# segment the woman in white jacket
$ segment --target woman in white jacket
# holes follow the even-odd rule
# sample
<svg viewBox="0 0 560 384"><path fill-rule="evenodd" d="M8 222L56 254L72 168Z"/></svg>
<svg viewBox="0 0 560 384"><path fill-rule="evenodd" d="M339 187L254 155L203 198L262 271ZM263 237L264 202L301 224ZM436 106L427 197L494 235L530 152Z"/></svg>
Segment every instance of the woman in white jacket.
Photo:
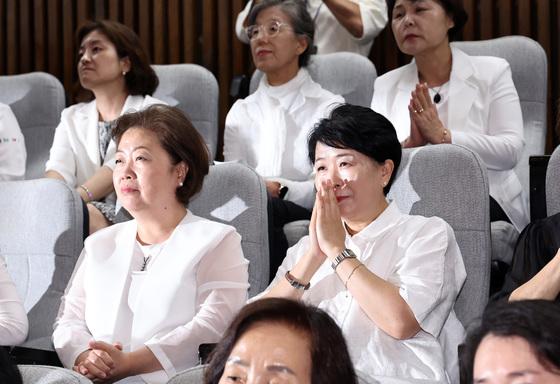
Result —
<svg viewBox="0 0 560 384"><path fill-rule="evenodd" d="M166 383L172 375L198 364L198 348L200 344L217 342L235 314L246 302L248 285L248 263L243 256L239 235L233 227L198 217L185 208L192 196L201 190L204 177L208 172L208 152L203 140L192 125L178 109L157 104L142 111L125 115L118 120L114 135L118 147L113 180L119 200L135 219L99 231L86 239L83 251L63 298L53 335L54 345L63 364L96 381L114 381L127 378L126 383Z"/></svg>
<svg viewBox="0 0 560 384"><path fill-rule="evenodd" d="M527 203L519 180L513 170L519 159L524 145L522 114L518 95L513 82L509 64L501 58L469 56L456 48L450 48L449 40L458 33L468 18L461 0L392 0L388 2L393 32L399 49L404 53L415 57L411 63L381 76L376 80L372 108L387 117L395 126L399 139L405 147L415 147L430 144L451 143L463 145L477 153L488 168L488 174L491 205L490 213L491 221L510 221L520 232L529 221Z"/></svg>
<svg viewBox="0 0 560 384"><path fill-rule="evenodd" d="M115 166L115 146L111 139L111 130L116 119L125 112L143 109L150 105L162 102L149 96L154 92L158 84L158 79L149 62L148 57L137 35L129 28L122 24L107 20L85 23L77 32L77 40L79 47L77 68L81 86L92 101L71 106L62 112L61 121L56 130L54 140L46 167L46 177L60 179L75 187L86 204L89 218L89 234L109 225L115 220L115 200L112 182L112 173Z"/></svg>

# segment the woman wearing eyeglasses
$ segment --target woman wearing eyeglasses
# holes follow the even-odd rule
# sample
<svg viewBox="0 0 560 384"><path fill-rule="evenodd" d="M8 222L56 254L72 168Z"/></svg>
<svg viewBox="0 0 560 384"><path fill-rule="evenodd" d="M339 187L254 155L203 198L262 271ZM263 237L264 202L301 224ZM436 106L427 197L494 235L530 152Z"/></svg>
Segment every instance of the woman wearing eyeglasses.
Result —
<svg viewBox="0 0 560 384"><path fill-rule="evenodd" d="M306 140L309 132L316 122L327 116L333 107L344 101L342 97L329 92L313 81L305 68L309 62L314 33L313 22L302 1L290 0L264 0L253 7L248 19L247 35L250 39L252 56L256 67L264 73L257 90L245 99L235 102L227 116L224 140L224 157L226 161L240 161L252 167L265 179L269 196L271 271L275 271L283 260L287 247L287 242L282 231L284 224L295 220L310 219L314 198L313 182L311 177L312 169L307 160Z"/></svg>

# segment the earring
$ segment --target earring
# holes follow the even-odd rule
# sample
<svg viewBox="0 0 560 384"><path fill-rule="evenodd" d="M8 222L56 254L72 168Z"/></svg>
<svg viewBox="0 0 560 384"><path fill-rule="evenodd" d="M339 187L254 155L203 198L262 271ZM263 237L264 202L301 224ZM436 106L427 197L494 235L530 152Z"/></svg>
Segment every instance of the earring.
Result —
<svg viewBox="0 0 560 384"><path fill-rule="evenodd" d="M383 182L382 185L384 187L388 186L387 185L387 182Z"/></svg>
<svg viewBox="0 0 560 384"><path fill-rule="evenodd" d="M123 71L122 74L124 76L126 76L127 72L125 71Z"/></svg>
<svg viewBox="0 0 560 384"><path fill-rule="evenodd" d="M179 187L182 187L183 186L183 182L180 182L179 185Z"/></svg>

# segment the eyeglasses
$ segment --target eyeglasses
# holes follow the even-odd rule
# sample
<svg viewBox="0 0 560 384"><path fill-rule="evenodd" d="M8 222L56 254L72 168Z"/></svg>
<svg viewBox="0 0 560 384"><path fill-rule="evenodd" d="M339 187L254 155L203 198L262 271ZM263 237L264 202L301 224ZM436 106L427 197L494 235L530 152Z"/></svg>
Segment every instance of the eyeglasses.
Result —
<svg viewBox="0 0 560 384"><path fill-rule="evenodd" d="M249 39L252 40L265 35L271 38L278 35L282 27L287 27L292 28L288 23L284 23L276 20L272 20L267 23L263 25L252 25L245 28L246 33Z"/></svg>

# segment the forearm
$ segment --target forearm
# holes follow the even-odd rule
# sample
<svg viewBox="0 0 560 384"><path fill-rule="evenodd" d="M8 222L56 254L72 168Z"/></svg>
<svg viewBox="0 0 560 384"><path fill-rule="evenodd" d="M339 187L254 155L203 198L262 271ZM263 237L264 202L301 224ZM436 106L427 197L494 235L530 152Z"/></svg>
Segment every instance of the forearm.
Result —
<svg viewBox="0 0 560 384"><path fill-rule="evenodd" d="M144 346L140 348L127 354L128 368L127 366L128 374L125 376L130 376L153 372L164 369L155 355L148 347Z"/></svg>
<svg viewBox="0 0 560 384"><path fill-rule="evenodd" d="M303 284L309 283L315 273L323 263L316 258L313 257L309 251L294 265L294 267L290 270L290 274L298 281ZM277 297L300 300L305 290L301 289L297 289L291 286L285 278L281 278L277 284L266 293L262 298Z"/></svg>
<svg viewBox="0 0 560 384"><path fill-rule="evenodd" d="M98 169L96 173L85 182L82 185L91 193L90 197L84 188L78 187L77 190L84 201L88 202L91 201L99 200L103 198L113 191L112 170L106 166L103 166Z"/></svg>
<svg viewBox="0 0 560 384"><path fill-rule="evenodd" d="M513 301L516 300L544 299L545 300L555 300L560 292L560 249L555 257L530 280L526 283L516 289L510 296L509 300Z"/></svg>
<svg viewBox="0 0 560 384"><path fill-rule="evenodd" d="M342 26L350 32L354 37L359 38L363 36L364 28L359 5L348 0L323 0L324 3Z"/></svg>
<svg viewBox="0 0 560 384"><path fill-rule="evenodd" d="M369 318L384 331L391 336L397 339L406 339L412 337L420 331L420 327L411 309L406 302L400 295L397 287L374 274L363 264L358 259L346 259L337 267L336 272L346 286L349 291Z"/></svg>

